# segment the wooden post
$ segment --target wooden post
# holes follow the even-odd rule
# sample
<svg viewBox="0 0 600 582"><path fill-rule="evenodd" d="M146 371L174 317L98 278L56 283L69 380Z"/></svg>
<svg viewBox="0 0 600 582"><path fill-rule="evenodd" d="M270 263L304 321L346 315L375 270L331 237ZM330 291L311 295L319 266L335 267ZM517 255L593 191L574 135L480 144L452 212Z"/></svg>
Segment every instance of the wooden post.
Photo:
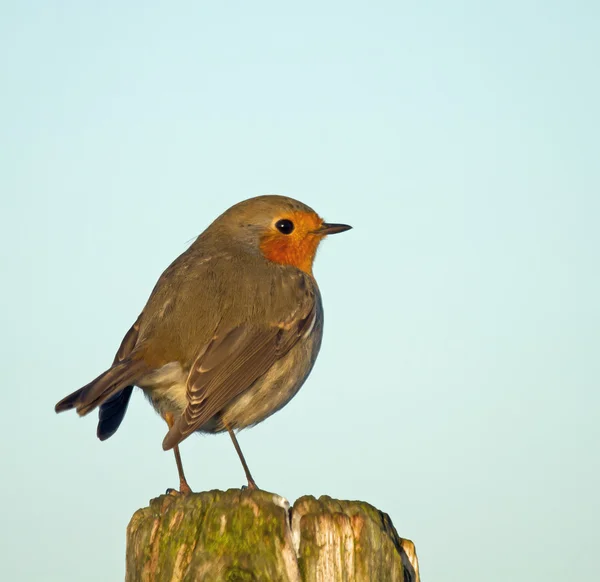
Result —
<svg viewBox="0 0 600 582"><path fill-rule="evenodd" d="M325 496L318 499L308 495L298 499L292 508L283 497L263 491L231 489L225 492L211 491L187 495L164 495L151 501L150 506L139 510L133 515L127 530L126 582L244 582L248 581L315 582L419 582L418 563L413 542L399 537L389 517L367 503L358 501L338 501Z"/></svg>

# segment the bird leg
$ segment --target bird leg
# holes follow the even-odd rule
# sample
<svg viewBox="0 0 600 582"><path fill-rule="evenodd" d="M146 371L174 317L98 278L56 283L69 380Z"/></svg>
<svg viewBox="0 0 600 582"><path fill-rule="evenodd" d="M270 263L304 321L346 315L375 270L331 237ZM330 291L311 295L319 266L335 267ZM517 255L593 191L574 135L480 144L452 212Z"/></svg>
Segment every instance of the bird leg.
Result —
<svg viewBox="0 0 600 582"><path fill-rule="evenodd" d="M226 424L225 425L232 440L233 444L243 466L248 483L248 488L256 490L258 488L251 474L242 452L235 435L231 427Z"/></svg>
<svg viewBox="0 0 600 582"><path fill-rule="evenodd" d="M173 448L174 453L180 482L180 487L179 492L182 494L188 494L193 492L189 486L185 477L178 445L175 445ZM174 425L174 418L172 413L168 412L164 414L164 418L168 425L169 429Z"/></svg>

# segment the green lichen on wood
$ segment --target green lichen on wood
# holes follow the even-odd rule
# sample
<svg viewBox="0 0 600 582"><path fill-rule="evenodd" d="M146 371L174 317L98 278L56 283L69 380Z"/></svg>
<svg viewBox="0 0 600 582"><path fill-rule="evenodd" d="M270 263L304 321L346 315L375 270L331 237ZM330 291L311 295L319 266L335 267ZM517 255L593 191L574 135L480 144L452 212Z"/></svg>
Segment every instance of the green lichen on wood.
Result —
<svg viewBox="0 0 600 582"><path fill-rule="evenodd" d="M262 491L231 490L226 492L213 491L185 496L162 496L151 501L150 507L135 513L128 528L127 582L158 582L164 580L204 580L208 581L287 580L279 574L287 569L283 562L282 549L288 536L287 511L273 502L273 495Z"/></svg>
<svg viewBox="0 0 600 582"><path fill-rule="evenodd" d="M150 506L134 513L128 528L126 582L226 581L231 582L262 581L299 582L388 581L416 582L417 578L405 551L405 546L414 550L411 543L399 537L387 516L365 502L338 501L325 496L317 499L308 495L299 499L289 514L280 497L264 491L230 490L226 492L212 491L184 496L165 495L151 501Z"/></svg>

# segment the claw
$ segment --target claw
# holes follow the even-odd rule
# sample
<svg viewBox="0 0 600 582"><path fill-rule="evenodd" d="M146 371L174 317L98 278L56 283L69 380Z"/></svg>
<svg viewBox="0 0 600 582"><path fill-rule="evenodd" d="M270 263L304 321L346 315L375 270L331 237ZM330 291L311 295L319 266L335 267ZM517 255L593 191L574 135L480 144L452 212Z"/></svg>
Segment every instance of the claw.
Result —
<svg viewBox="0 0 600 582"><path fill-rule="evenodd" d="M179 489L180 494L184 495L188 495L192 493L192 491L190 487L186 481L183 479L180 483L180 491Z"/></svg>
<svg viewBox="0 0 600 582"><path fill-rule="evenodd" d="M179 490L172 488L168 488L165 493L168 495L172 496L187 495L191 494L192 492L191 488L187 484L181 484L180 489L181 490Z"/></svg>

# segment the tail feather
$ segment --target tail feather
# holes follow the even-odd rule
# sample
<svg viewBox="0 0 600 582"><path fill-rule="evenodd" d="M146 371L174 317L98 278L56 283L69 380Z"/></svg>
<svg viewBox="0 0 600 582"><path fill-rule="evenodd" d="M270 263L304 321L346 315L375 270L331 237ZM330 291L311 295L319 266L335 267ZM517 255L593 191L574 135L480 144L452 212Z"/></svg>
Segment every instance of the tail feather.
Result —
<svg viewBox="0 0 600 582"><path fill-rule="evenodd" d="M147 370L146 364L141 360L134 360L126 359L112 367L87 385L64 398L56 404L55 409L57 413L75 408L78 414L82 416L87 414L112 397L135 384L144 374Z"/></svg>
<svg viewBox="0 0 600 582"><path fill-rule="evenodd" d="M60 401L55 405L55 412L58 413L75 408L76 404L81 393L83 389L80 389L67 396Z"/></svg>
<svg viewBox="0 0 600 582"><path fill-rule="evenodd" d="M116 432L122 421L126 412L133 389L133 386L128 386L102 403L99 412L99 420L97 430L97 436L102 441L106 440Z"/></svg>

